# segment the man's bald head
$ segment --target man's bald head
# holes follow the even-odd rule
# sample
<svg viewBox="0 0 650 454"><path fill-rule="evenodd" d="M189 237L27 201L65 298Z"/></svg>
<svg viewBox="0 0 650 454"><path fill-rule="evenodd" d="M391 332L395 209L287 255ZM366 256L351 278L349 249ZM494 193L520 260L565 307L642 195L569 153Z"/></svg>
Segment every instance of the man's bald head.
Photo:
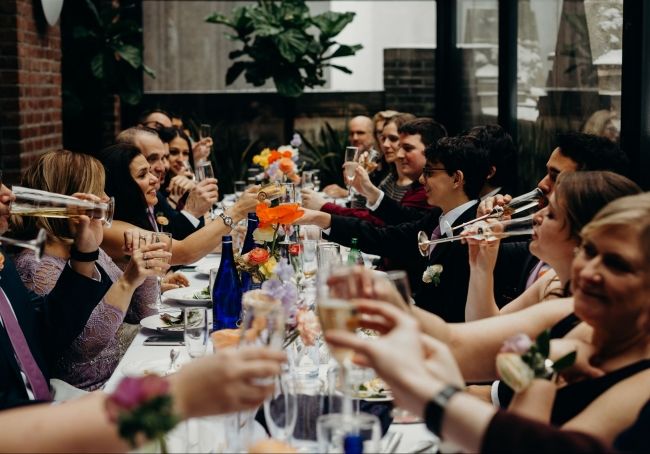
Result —
<svg viewBox="0 0 650 454"><path fill-rule="evenodd" d="M138 127L132 127L121 132L116 139L116 143L127 143L133 145L138 148L150 164L152 172L159 178L159 184L164 180L165 174L169 167L168 160L169 151L156 132L148 128Z"/></svg>
<svg viewBox="0 0 650 454"><path fill-rule="evenodd" d="M351 145L357 147L362 151L368 150L375 147L373 132L374 127L372 119L366 116L356 116L350 120L348 125L349 133L349 141Z"/></svg>

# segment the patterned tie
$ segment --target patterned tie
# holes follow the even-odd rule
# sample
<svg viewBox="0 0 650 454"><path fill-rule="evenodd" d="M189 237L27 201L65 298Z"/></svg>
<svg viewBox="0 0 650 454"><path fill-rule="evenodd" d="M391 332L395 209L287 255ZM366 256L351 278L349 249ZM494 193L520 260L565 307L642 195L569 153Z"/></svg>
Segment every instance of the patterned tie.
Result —
<svg viewBox="0 0 650 454"><path fill-rule="evenodd" d="M3 290L0 288L0 314L20 367L30 385L32 391L36 400L50 401L52 399L47 382L42 372L36 362L31 352L22 330L19 325L17 319L12 310L9 302Z"/></svg>
<svg viewBox="0 0 650 454"><path fill-rule="evenodd" d="M147 210L147 214L150 222L154 231L157 232L159 231L157 222L156 221L153 211L153 208L148 208Z"/></svg>
<svg viewBox="0 0 650 454"><path fill-rule="evenodd" d="M440 225L438 225L433 231L430 236L430 240L435 240L440 238L441 236L441 232ZM434 249L436 245L437 244L433 244L429 246L429 251L428 255L430 256Z"/></svg>

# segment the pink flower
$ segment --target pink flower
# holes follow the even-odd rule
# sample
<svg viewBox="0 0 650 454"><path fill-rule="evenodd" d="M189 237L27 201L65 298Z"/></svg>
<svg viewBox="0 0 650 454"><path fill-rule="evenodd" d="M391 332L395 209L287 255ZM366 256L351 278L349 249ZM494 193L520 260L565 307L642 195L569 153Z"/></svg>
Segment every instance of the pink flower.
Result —
<svg viewBox="0 0 650 454"><path fill-rule="evenodd" d="M169 387L169 383L163 378L156 375L146 375L142 377L125 377L119 384L117 389L108 398L110 402L115 405L117 411L130 411L155 397L167 394Z"/></svg>
<svg viewBox="0 0 650 454"><path fill-rule="evenodd" d="M304 308L300 308L296 314L297 326L302 341L305 346L314 346L317 336L321 334L321 329L320 324L314 312L308 310Z"/></svg>
<svg viewBox="0 0 650 454"><path fill-rule="evenodd" d="M509 338L504 342L501 348L500 352L505 353L510 352L512 353L523 354L529 351L533 343L532 341L526 334L520 333Z"/></svg>

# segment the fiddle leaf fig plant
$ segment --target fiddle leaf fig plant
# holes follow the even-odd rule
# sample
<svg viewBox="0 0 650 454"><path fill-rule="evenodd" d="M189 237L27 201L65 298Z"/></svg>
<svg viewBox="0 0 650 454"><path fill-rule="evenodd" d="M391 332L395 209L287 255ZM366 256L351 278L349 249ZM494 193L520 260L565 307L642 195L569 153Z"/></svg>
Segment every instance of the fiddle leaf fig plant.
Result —
<svg viewBox="0 0 650 454"><path fill-rule="evenodd" d="M229 86L243 73L247 82L261 87L268 79L272 79L280 95L286 97L295 98L301 95L306 87L312 88L325 85L324 68L331 67L349 74L352 72L346 67L333 64L332 60L341 57L353 56L363 47L359 44L347 45L338 43L333 39L354 19L355 13L349 12L342 13L329 11L312 17L304 0L285 0L281 1L261 0L254 5L238 7L233 10L231 18L216 12L206 18L207 22L224 25L232 29L232 33L226 33L227 38L242 44L244 48L230 52L229 56L234 62L226 74L226 82Z"/></svg>

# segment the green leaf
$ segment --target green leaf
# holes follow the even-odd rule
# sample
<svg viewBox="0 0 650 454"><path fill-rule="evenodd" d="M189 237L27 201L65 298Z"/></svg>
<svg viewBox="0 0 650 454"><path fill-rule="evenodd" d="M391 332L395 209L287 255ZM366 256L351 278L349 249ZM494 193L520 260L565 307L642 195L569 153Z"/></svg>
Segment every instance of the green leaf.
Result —
<svg viewBox="0 0 650 454"><path fill-rule="evenodd" d="M228 55L229 58L234 60L235 59L241 56L246 55L246 52L242 50L233 50L235 51L231 51Z"/></svg>
<svg viewBox="0 0 650 454"><path fill-rule="evenodd" d="M124 61L126 61L129 65L135 69L141 68L142 62L142 57L141 50L135 46L129 45L124 45L116 49L116 51Z"/></svg>
<svg viewBox="0 0 650 454"><path fill-rule="evenodd" d="M101 80L104 75L104 68L103 53L99 53L93 57L90 63L91 71L96 78Z"/></svg>
<svg viewBox="0 0 650 454"><path fill-rule="evenodd" d="M287 75L276 75L272 77L279 94L285 97L296 97L300 96L303 92L304 87L300 81L300 77L298 77Z"/></svg>
<svg viewBox="0 0 650 454"><path fill-rule="evenodd" d="M337 35L354 19L355 13L351 12L340 13L336 12L328 11L310 19L312 22L321 32L321 42Z"/></svg>
<svg viewBox="0 0 650 454"><path fill-rule="evenodd" d="M292 63L294 63L298 57L302 55L307 50L308 42L303 34L297 30L291 29L275 37L280 54L287 60Z"/></svg>
<svg viewBox="0 0 650 454"><path fill-rule="evenodd" d="M359 44L355 45L341 45L330 55L322 59L327 60L339 57L351 56L355 55L357 51L362 50L363 46Z"/></svg>
<svg viewBox="0 0 650 454"><path fill-rule="evenodd" d="M337 69L347 74L352 74L352 71L348 68L343 66L331 64L326 65L336 69Z"/></svg>
<svg viewBox="0 0 650 454"><path fill-rule="evenodd" d="M247 62L236 62L227 70L226 77L226 84L231 85L241 74L245 70L249 63Z"/></svg>
<svg viewBox="0 0 650 454"><path fill-rule="evenodd" d="M571 366L575 363L577 352L575 351L566 355L554 362L553 366L553 370L558 372Z"/></svg>
<svg viewBox="0 0 650 454"><path fill-rule="evenodd" d="M233 22L229 18L222 14L217 12L215 12L205 18L205 21L209 23L221 24L229 26L234 28L235 26Z"/></svg>
<svg viewBox="0 0 650 454"><path fill-rule="evenodd" d="M536 344L539 352L544 358L548 358L550 350L550 330L545 330L539 334L536 340Z"/></svg>
<svg viewBox="0 0 650 454"><path fill-rule="evenodd" d="M156 74L154 70L146 65L144 63L142 66L143 72L152 78L154 79L156 78Z"/></svg>

